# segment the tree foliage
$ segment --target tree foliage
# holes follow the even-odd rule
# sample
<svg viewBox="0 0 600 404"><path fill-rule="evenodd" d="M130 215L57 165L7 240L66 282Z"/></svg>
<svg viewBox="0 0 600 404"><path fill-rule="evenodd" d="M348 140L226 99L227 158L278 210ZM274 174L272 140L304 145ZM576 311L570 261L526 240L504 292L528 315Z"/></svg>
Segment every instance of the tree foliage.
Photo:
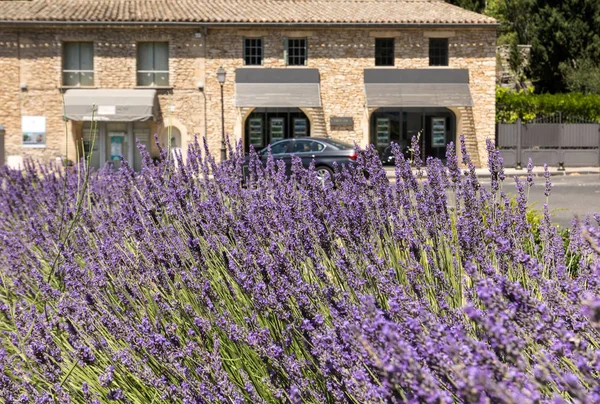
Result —
<svg viewBox="0 0 600 404"><path fill-rule="evenodd" d="M532 9L532 55L531 64L533 77L537 84L539 90L543 92L563 92L573 86L578 87L571 80L577 81L585 72L581 67L597 66L600 61L600 2L596 0L537 0Z"/></svg>

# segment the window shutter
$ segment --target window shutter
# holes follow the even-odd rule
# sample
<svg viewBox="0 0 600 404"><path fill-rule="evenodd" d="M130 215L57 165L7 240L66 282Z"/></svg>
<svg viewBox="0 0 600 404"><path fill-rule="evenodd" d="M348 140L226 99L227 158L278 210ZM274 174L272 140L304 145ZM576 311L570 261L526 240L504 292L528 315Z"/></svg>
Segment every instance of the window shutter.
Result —
<svg viewBox="0 0 600 404"><path fill-rule="evenodd" d="M260 39L261 51L261 65L264 65L265 54L264 53L264 38L262 38Z"/></svg>
<svg viewBox="0 0 600 404"><path fill-rule="evenodd" d="M305 47L304 52L304 63L305 67L307 65L308 55L308 38L306 38L305 40L304 38L304 43Z"/></svg>
<svg viewBox="0 0 600 404"><path fill-rule="evenodd" d="M246 55L246 39L244 38L242 39L243 57L243 65L244 65L248 64L246 62L247 53Z"/></svg>
<svg viewBox="0 0 600 404"><path fill-rule="evenodd" d="M288 37L284 37L284 60L286 65L288 65L288 48L289 44Z"/></svg>

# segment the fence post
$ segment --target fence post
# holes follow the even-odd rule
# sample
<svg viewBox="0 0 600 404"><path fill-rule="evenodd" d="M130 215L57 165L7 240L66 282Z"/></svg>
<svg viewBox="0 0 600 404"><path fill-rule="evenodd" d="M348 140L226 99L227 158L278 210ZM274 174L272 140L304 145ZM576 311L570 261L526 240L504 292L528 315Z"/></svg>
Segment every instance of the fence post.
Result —
<svg viewBox="0 0 600 404"><path fill-rule="evenodd" d="M559 164L558 171L565 171L564 157L562 147L563 147L562 142L563 144L564 130L564 124L562 120L562 114L563 113L559 112L559 143L558 148L559 160Z"/></svg>
<svg viewBox="0 0 600 404"><path fill-rule="evenodd" d="M517 159L516 168L518 169L522 169L522 122L521 118L518 118L517 121L517 156L516 161Z"/></svg>

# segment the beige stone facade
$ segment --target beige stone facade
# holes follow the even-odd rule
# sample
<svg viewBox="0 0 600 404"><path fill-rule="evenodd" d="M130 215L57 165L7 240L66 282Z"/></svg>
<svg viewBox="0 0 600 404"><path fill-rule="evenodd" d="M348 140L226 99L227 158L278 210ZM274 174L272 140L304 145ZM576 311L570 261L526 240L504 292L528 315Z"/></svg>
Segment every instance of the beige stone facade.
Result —
<svg viewBox="0 0 600 404"><path fill-rule="evenodd" d="M161 135L169 125L181 131L183 148L197 135L206 136L211 150L218 157L221 138L221 97L216 72L221 65L228 73L224 87L225 130L232 138L244 140L244 120L253 109L235 107L235 71L243 66L243 39L261 37L264 42L264 64L255 69L284 68L314 68L319 70L321 108L302 108L310 120L313 136L324 136L365 145L369 143L369 118L374 109L366 107L364 84L364 68L375 68L374 55L375 38L395 37L395 66L390 69L429 68L429 37L449 37L449 68L468 69L473 107L451 109L456 116L458 131L467 135L468 145L478 160L485 156L485 139L494 137L496 63L495 50L496 27L464 27L449 29L425 29L410 28L387 30L372 28L221 28L213 27L195 28L180 26L162 27L88 27L65 26L59 28L19 27L0 27L0 125L5 127L5 154L36 158L44 161L53 160L57 157L76 159L76 145L81 143L81 123L63 120L62 47L65 41L92 41L94 45L94 88L136 89L136 46L141 41L165 41L169 43L169 87L157 88L161 119L151 125L152 132ZM46 116L47 141L44 149L24 146L22 140L21 115ZM306 67L286 67L284 56L284 37L308 38L308 58ZM353 127L331 129L330 117L353 117Z"/></svg>

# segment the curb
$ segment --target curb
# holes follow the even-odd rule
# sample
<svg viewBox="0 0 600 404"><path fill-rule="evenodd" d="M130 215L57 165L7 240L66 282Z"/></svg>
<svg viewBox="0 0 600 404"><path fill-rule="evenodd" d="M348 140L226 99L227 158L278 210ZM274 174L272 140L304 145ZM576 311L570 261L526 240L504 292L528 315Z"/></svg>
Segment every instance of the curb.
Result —
<svg viewBox="0 0 600 404"><path fill-rule="evenodd" d="M583 171L551 171L550 174L551 177L564 176L594 175L600 176L600 171L596 170L585 170ZM515 173L505 173L507 179L511 179L515 176L520 177L526 177L527 172L524 168L523 172ZM482 173L476 173L477 177L483 179L487 178L491 178L491 173L487 172ZM535 178L543 178L545 172L536 172L532 173ZM393 170L387 171L387 178L396 178L395 174ZM424 173L423 178L425 178L428 176ZM412 174L417 174L414 170Z"/></svg>

